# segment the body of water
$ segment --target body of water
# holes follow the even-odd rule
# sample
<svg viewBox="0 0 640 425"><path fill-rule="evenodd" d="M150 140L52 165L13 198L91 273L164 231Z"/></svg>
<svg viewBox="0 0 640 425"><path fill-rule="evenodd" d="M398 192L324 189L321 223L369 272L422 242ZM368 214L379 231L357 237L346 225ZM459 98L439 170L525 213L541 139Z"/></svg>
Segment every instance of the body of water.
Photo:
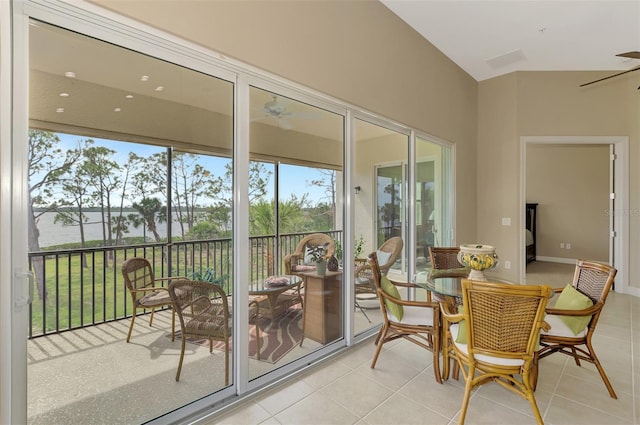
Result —
<svg viewBox="0 0 640 425"><path fill-rule="evenodd" d="M40 248L56 245L80 242L80 230L79 226L66 226L59 223L54 223L56 213L44 213L38 220L38 228L40 232L39 242ZM102 215L98 212L86 212L89 223L84 224L85 237L86 241L103 239L102 226L99 221ZM125 237L141 237L146 236L148 241L154 241L154 235L141 225L137 228L129 225L129 233L124 234ZM172 232L174 236L181 235L180 225L175 219L172 225ZM162 238L167 236L166 223L158 224L158 232ZM126 215L132 214L129 211Z"/></svg>

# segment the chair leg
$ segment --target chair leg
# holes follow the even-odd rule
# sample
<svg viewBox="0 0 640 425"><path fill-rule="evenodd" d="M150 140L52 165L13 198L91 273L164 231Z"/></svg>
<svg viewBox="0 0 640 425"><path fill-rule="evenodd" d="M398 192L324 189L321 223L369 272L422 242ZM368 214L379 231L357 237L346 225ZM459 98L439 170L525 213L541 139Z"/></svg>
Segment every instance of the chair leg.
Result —
<svg viewBox="0 0 640 425"><path fill-rule="evenodd" d="M383 326L378 333L378 334L374 342L375 345L379 345L378 344L382 336L385 331Z"/></svg>
<svg viewBox="0 0 640 425"><path fill-rule="evenodd" d="M535 418L538 425L544 425L544 423L538 407L534 396L533 394L533 390L528 390L526 394L526 397L529 402Z"/></svg>
<svg viewBox="0 0 640 425"><path fill-rule="evenodd" d="M530 375L530 384L533 391L535 391L537 387L538 376L539 370L539 356L538 352L535 352L534 355L532 362L532 367Z"/></svg>
<svg viewBox="0 0 640 425"><path fill-rule="evenodd" d="M149 326L152 326L154 316L155 308L153 308L152 307L151 312L149 323Z"/></svg>
<svg viewBox="0 0 640 425"><path fill-rule="evenodd" d="M475 373L474 368L470 367L469 370L469 374L467 377L465 384L465 388L459 418L459 424L464 424L470 398L470 395L473 388L472 383L473 378Z"/></svg>
<svg viewBox="0 0 640 425"><path fill-rule="evenodd" d="M172 326L171 337L172 343L175 339L175 309L172 308Z"/></svg>
<svg viewBox="0 0 640 425"><path fill-rule="evenodd" d="M182 334L181 345L181 350L178 368L176 375L176 381L179 381L184 356L185 348L185 344L186 342L184 334Z"/></svg>
<svg viewBox="0 0 640 425"><path fill-rule="evenodd" d="M260 329L256 318L256 325L255 323L256 333L256 356L257 360L260 360L261 342Z"/></svg>
<svg viewBox="0 0 640 425"><path fill-rule="evenodd" d="M306 303L302 301L305 298L303 297L302 296L301 301L303 314L302 323L302 335L301 340L299 345L301 348L304 341L305 334L306 320ZM305 290L304 296L306 296L306 292Z"/></svg>
<svg viewBox="0 0 640 425"><path fill-rule="evenodd" d="M385 340L388 329L388 326L384 323L376 340L377 347L370 368L375 368L375 366Z"/></svg>
<svg viewBox="0 0 640 425"><path fill-rule="evenodd" d="M360 309L360 310L365 317L368 321L370 323L372 323L370 318L369 317L366 313L364 309L359 303L356 299L355 304L356 308Z"/></svg>
<svg viewBox="0 0 640 425"><path fill-rule="evenodd" d="M130 324L129 331L127 337L126 342L129 343L136 316L136 312L135 309L134 309Z"/></svg>
<svg viewBox="0 0 640 425"><path fill-rule="evenodd" d="M229 386L229 338L226 338L225 341L225 386Z"/></svg>
<svg viewBox="0 0 640 425"><path fill-rule="evenodd" d="M590 356L598 370L602 379L606 386L611 398L617 399L617 396L603 368L593 349L593 348L589 339L586 344Z"/></svg>
<svg viewBox="0 0 640 425"><path fill-rule="evenodd" d="M440 342L438 337L434 337L432 342L433 364L435 378L438 383L441 384L443 383L441 374L440 369L439 360L440 346Z"/></svg>

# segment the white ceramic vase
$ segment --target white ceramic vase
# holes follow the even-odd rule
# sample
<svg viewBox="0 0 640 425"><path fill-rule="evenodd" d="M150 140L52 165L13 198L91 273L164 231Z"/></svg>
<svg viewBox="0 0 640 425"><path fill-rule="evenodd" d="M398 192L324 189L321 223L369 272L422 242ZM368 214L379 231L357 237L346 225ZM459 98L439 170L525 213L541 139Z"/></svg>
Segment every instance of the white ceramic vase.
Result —
<svg viewBox="0 0 640 425"><path fill-rule="evenodd" d="M483 281L487 281L484 271L496 268L498 264L498 257L493 246L482 244L464 244L460 246L460 251L458 255L458 261L471 270L468 277L470 280Z"/></svg>

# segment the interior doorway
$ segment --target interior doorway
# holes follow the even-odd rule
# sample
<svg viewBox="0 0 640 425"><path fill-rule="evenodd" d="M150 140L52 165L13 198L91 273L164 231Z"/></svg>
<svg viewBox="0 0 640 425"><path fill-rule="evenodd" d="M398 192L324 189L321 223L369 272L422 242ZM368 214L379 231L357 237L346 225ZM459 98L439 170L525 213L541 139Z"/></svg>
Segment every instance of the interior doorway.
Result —
<svg viewBox="0 0 640 425"><path fill-rule="evenodd" d="M525 202L539 202L538 208L543 212L537 219L554 214L562 231L553 231L553 224L538 222L536 246L538 261L575 263L575 258L586 258L609 263L618 269L618 277L616 281L616 291L623 293L628 291L627 277L628 269L628 215L623 213L628 210L628 171L627 167L628 137L616 136L589 137L545 136L543 137L521 137L521 217L525 218ZM542 178L549 178L554 188L545 201L540 202L540 186L536 188L538 199L532 199L527 190L538 183L530 181L535 178L530 159L538 155L547 146L552 156L544 165L547 175ZM575 194L575 200L562 211L556 206L554 211L545 210L545 202L548 209L553 209L554 196L562 196L562 191L582 192ZM527 282L526 249L531 242L526 236L526 232L521 233L520 278ZM570 177L562 178L563 173L570 176L574 173L584 172L595 184L572 187ZM564 154L574 159L563 167L560 157ZM580 162L590 157L595 161L592 169ZM575 168L575 172L569 169L557 170L553 167ZM584 205L579 205L584 197ZM574 238L580 242L573 244ZM592 170L600 167L597 172Z"/></svg>

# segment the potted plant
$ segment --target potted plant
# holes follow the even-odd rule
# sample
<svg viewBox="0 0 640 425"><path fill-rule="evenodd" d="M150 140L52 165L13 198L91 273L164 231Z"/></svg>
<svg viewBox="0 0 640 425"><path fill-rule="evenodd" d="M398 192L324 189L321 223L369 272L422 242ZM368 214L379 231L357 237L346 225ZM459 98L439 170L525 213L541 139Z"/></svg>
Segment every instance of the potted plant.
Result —
<svg viewBox="0 0 640 425"><path fill-rule="evenodd" d="M354 248L354 256L356 260L361 258L360 257L364 248L364 243L365 243L363 235L360 235L358 239L355 241Z"/></svg>
<svg viewBox="0 0 640 425"><path fill-rule="evenodd" d="M316 273L319 275L326 275L327 258L326 256L329 243L323 244L325 245L311 247L309 250L309 255L316 265Z"/></svg>

